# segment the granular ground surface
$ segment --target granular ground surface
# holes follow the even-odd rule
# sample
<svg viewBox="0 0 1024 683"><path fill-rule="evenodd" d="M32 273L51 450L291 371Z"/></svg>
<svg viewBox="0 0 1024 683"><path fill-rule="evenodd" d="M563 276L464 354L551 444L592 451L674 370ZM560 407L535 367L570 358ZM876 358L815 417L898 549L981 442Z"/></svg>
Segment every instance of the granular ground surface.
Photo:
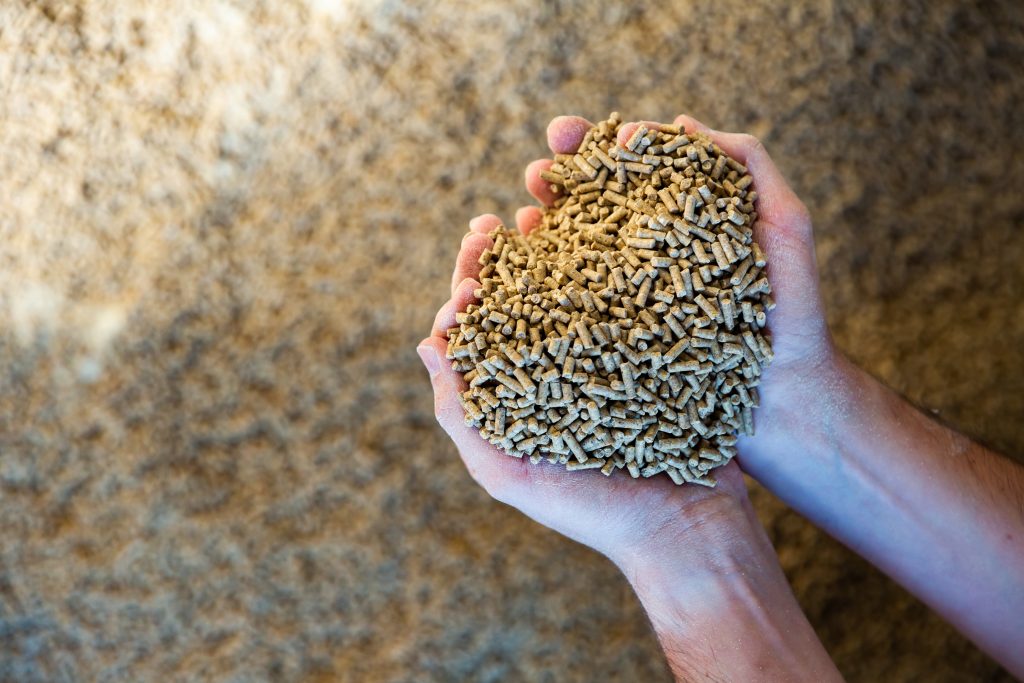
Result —
<svg viewBox="0 0 1024 683"><path fill-rule="evenodd" d="M442 302L460 237L471 214L492 210L507 218L527 199L519 169L543 152L544 127L557 113L669 120L682 111L724 130L746 130L761 137L814 216L825 303L837 342L852 358L943 420L1008 453L1024 452L1023 268L1024 186L1024 7L1015 2L957 3L606 2L351 3L85 2L6 2L0 11L0 607L0 681L245 680L249 681L670 680L657 643L625 581L606 560L528 521L475 486L433 418L430 387L414 350ZM1007 674L902 590L756 487L752 493L800 602L848 681L1008 681Z"/></svg>

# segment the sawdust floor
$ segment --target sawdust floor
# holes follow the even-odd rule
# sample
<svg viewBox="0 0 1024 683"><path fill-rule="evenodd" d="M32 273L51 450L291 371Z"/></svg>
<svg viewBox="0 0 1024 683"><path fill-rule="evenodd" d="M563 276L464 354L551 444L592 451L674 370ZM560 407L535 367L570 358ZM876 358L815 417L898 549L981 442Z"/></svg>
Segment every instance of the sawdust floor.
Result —
<svg viewBox="0 0 1024 683"><path fill-rule="evenodd" d="M659 3L435 3L186 4L171 11L135 1L8 3L0 10L0 600L0 680L539 680L669 680L658 646L630 589L608 562L491 501L473 484L433 419L428 381L413 350L447 292L452 259L470 216L490 210L508 217L525 200L521 168L542 153L546 121L558 113L660 118L686 111L720 128L760 135L814 215L827 311L839 346L873 373L953 425L1008 453L1024 451L1023 166L1024 132L1024 10L1019 3L849 3L700 2L685 7ZM803 607L849 681L1007 680L1006 674L913 598L758 488L753 495Z"/></svg>

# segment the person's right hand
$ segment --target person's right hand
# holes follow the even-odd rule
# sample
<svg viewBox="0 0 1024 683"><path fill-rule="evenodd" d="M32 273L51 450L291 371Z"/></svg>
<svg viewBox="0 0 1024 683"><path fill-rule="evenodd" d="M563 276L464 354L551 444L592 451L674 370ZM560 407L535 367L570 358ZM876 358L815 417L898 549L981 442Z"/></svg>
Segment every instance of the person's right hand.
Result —
<svg viewBox="0 0 1024 683"><path fill-rule="evenodd" d="M738 459L741 469L760 480L771 471L779 457L798 457L803 435L809 422L824 419L816 410L824 403L839 375L836 351L829 333L820 292L812 223L807 208L790 187L761 142L751 135L716 131L687 115L680 115L673 121L689 132L703 132L728 154L747 167L758 195L755 205L758 217L753 227L755 240L761 247L767 259L767 274L777 306L767 314L774 359L764 371L758 388L761 405L754 412L754 436L739 436ZM618 136L622 142L634 131L635 125L625 124Z"/></svg>
<svg viewBox="0 0 1024 683"><path fill-rule="evenodd" d="M692 118L678 117L687 130L705 130L719 146L748 166L760 198L756 206L760 215L754 233L768 260L768 276L778 306L767 315L776 359L762 375L761 408L754 413L755 436L740 437L738 461L742 469L809 520L879 568L935 610L1017 676L1024 676L1024 508L1024 468L934 421L833 348L819 294L811 225L807 212L754 138L708 130Z"/></svg>

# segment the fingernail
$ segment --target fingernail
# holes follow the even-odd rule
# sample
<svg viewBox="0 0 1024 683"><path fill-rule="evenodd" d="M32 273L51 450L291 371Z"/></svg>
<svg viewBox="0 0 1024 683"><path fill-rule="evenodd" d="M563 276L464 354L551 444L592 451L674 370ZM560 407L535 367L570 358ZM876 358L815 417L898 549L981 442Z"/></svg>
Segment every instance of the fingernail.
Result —
<svg viewBox="0 0 1024 683"><path fill-rule="evenodd" d="M440 371L440 363L436 351L433 347L425 345L419 345L416 350L428 372L432 380Z"/></svg>

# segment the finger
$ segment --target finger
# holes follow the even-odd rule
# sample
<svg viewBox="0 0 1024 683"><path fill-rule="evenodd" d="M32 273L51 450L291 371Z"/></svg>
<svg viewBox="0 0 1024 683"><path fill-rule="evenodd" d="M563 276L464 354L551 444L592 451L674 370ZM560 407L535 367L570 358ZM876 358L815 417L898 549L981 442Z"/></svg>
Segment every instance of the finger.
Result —
<svg viewBox="0 0 1024 683"><path fill-rule="evenodd" d="M455 314L464 311L468 305L476 300L474 292L481 284L473 279L465 279L459 283L452 295L451 299L441 306L435 317L432 328L431 335L442 340L447 340L447 333L448 329L456 326Z"/></svg>
<svg viewBox="0 0 1024 683"><path fill-rule="evenodd" d="M685 132L689 133L700 132L707 134L714 132L709 127L691 116L685 115L680 115L675 118L674 123L677 125L683 126Z"/></svg>
<svg viewBox="0 0 1024 683"><path fill-rule="evenodd" d="M451 368L450 363L445 362L446 347L444 341L434 336L421 342L419 349L434 351L440 360L438 372L431 377L434 393L435 415L439 423L454 442L471 476L492 495L502 500L508 498L529 479L525 469L529 465L522 460L510 457L481 437L475 427L465 424L465 412L459 400L459 393L465 390L465 382L459 373Z"/></svg>
<svg viewBox="0 0 1024 683"><path fill-rule="evenodd" d="M760 140L748 134L730 133L714 130L690 116L682 115L674 120L688 132L704 132L728 155L747 167L754 180L754 188L758 194L757 210L760 219L778 228L794 232L805 238L810 238L812 230L808 212L768 154Z"/></svg>
<svg viewBox="0 0 1024 683"><path fill-rule="evenodd" d="M489 236L475 232L470 232L463 238L451 281L451 290L453 294L459 283L468 278L477 278L481 269L479 262L480 257L483 252L495 244Z"/></svg>
<svg viewBox="0 0 1024 683"><path fill-rule="evenodd" d="M541 224L543 214L539 208L534 206L525 206L518 209L516 213L516 222L517 228L522 234L526 235Z"/></svg>
<svg viewBox="0 0 1024 683"><path fill-rule="evenodd" d="M627 122L620 126L617 135L617 142L620 146L624 146L639 126L644 125L649 128L659 127L659 122L647 121L637 121L635 122Z"/></svg>
<svg viewBox="0 0 1024 683"><path fill-rule="evenodd" d="M556 116L549 124L547 130L547 138L549 147L554 154L571 154L577 151L584 138L586 133L594 124L579 116Z"/></svg>
<svg viewBox="0 0 1024 683"><path fill-rule="evenodd" d="M527 190L540 202L546 206L551 206L559 195L551 190L551 184L540 177L539 172L549 170L554 162L549 159L540 159L534 161L527 165L525 173L525 182Z"/></svg>
<svg viewBox="0 0 1024 683"><path fill-rule="evenodd" d="M494 214L482 214L471 219L469 223L469 227L471 231L483 234L488 234L495 228L502 224L501 218Z"/></svg>

